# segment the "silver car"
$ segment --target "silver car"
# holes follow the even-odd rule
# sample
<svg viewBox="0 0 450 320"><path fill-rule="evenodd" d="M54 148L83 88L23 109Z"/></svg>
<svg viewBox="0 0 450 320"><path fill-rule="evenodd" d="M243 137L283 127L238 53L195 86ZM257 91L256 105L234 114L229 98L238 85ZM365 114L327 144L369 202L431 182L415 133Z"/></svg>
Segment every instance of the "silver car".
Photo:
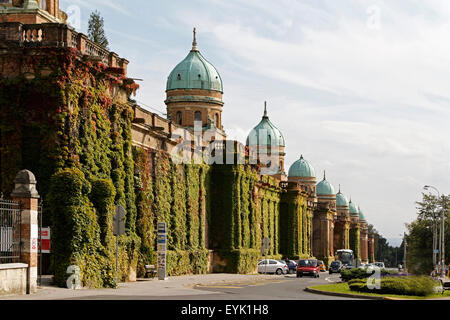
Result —
<svg viewBox="0 0 450 320"><path fill-rule="evenodd" d="M258 273L274 273L279 275L288 273L288 267L285 262L281 262L276 260L269 259L265 259L258 262Z"/></svg>

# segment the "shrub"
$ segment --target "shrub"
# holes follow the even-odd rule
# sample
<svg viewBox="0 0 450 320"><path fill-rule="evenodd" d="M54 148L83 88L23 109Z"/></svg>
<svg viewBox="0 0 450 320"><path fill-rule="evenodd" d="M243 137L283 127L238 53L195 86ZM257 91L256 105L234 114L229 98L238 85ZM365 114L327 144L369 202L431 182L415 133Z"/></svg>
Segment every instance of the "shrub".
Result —
<svg viewBox="0 0 450 320"><path fill-rule="evenodd" d="M49 197L49 211L51 215L53 244L52 249L52 262L54 270L54 281L56 285L64 287L69 276L66 272L68 265L76 265L80 268L82 285L90 287L115 287L113 265L110 257L101 242L101 230L95 208L89 200L88 196L91 191L91 185L79 169L73 168L58 171L51 179ZM100 201L101 197L96 198Z"/></svg>
<svg viewBox="0 0 450 320"><path fill-rule="evenodd" d="M341 271L341 279L344 281L348 281L354 279L364 279L369 277L375 273L374 269L371 270L367 268L362 269L360 268L354 268L352 269L345 269ZM380 275L383 277L392 275L398 272L389 271L385 269L380 270Z"/></svg>
<svg viewBox="0 0 450 320"><path fill-rule="evenodd" d="M176 276L188 274L203 274L207 273L208 265L208 259L209 251L206 249L195 249L191 250L168 250L166 258L167 267L167 275L172 276Z"/></svg>
<svg viewBox="0 0 450 320"><path fill-rule="evenodd" d="M218 270L216 265L216 272L236 273L243 274L254 272L257 268L257 264L261 254L260 250L254 249L238 249L226 252L224 251L219 254L221 258L226 262L224 266Z"/></svg>
<svg viewBox="0 0 450 320"><path fill-rule="evenodd" d="M434 292L434 287L439 284L434 280L428 277L422 276L421 277L413 276L411 277L389 277L381 278L380 289L375 288L371 289L367 286L367 281L364 279L353 279L348 282L349 287L352 291L372 293L418 296L428 296Z"/></svg>

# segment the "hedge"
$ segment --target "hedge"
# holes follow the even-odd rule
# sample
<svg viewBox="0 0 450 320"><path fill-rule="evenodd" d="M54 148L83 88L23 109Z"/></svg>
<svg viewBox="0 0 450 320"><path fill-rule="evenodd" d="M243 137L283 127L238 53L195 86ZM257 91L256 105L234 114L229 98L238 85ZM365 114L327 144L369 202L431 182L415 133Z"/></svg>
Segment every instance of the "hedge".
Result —
<svg viewBox="0 0 450 320"><path fill-rule="evenodd" d="M369 270L366 268L354 268L350 269L345 269L341 270L340 275L341 279L344 281L348 281L354 279L364 279L369 277L375 273L375 270ZM392 275L397 273L399 272L393 271L389 271L385 269L381 269L380 271L380 275L383 276Z"/></svg>
<svg viewBox="0 0 450 320"><path fill-rule="evenodd" d="M416 296L427 296L434 293L434 288L440 284L429 277L423 276L419 277L415 276L406 277L388 277L380 279L380 289L375 288L371 289L367 286L367 280L357 279L350 280L348 284L350 289L353 291L386 294L392 294Z"/></svg>

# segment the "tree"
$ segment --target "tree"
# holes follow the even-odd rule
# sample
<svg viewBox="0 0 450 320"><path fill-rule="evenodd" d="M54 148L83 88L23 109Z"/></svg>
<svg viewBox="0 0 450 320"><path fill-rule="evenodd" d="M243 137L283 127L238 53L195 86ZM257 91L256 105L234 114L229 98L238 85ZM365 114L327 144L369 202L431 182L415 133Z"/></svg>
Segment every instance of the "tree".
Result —
<svg viewBox="0 0 450 320"><path fill-rule="evenodd" d="M108 45L109 43L106 37L104 29L104 19L101 17L100 12L96 11L92 12L90 16L88 30L88 36L90 40L96 43L106 49L108 49Z"/></svg>
<svg viewBox="0 0 450 320"><path fill-rule="evenodd" d="M369 224L368 229L369 233L374 234L374 255L376 261L385 262L386 266L392 267L396 267L396 254L399 249L394 247L390 246L386 238L379 234L379 232L375 229L373 225Z"/></svg>
<svg viewBox="0 0 450 320"><path fill-rule="evenodd" d="M436 215L440 217L441 206L445 209L445 247L450 249L450 214L450 197L443 195L439 198L435 195L422 193L422 201L416 202L417 206L418 219L407 225L409 233L407 237L407 266L410 271L417 274L430 274L433 267L432 260L433 226L433 216ZM450 256L450 250L446 249L446 260L448 264Z"/></svg>

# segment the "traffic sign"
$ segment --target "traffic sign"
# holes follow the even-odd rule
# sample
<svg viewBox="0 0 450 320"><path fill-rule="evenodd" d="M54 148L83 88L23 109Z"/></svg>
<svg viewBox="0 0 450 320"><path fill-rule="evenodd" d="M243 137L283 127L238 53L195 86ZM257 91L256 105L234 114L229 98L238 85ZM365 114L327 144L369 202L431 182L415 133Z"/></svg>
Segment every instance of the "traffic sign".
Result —
<svg viewBox="0 0 450 320"><path fill-rule="evenodd" d="M123 235L125 232L125 218L126 212L123 206L121 205L116 205L115 215L113 218L113 234L116 236Z"/></svg>

